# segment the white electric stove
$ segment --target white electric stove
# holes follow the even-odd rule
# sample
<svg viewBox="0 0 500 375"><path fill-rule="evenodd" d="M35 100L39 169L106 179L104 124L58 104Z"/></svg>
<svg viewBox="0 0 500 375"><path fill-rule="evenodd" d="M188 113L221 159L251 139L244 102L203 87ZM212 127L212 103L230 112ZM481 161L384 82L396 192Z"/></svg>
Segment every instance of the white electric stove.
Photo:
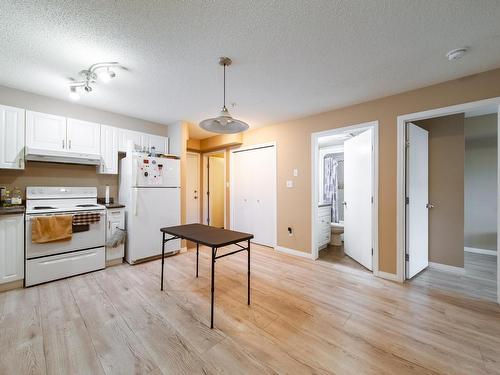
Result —
<svg viewBox="0 0 500 375"><path fill-rule="evenodd" d="M26 224L25 229L26 249L25 253L26 269L25 286L30 286L49 281L71 276L104 268L105 264L106 207L97 203L97 189L93 187L26 187ZM32 221L35 217L57 215L75 215L84 213L97 213L100 217L99 221L88 225L80 231L73 231L72 237L68 240L43 243L34 243L31 238L32 232Z"/></svg>

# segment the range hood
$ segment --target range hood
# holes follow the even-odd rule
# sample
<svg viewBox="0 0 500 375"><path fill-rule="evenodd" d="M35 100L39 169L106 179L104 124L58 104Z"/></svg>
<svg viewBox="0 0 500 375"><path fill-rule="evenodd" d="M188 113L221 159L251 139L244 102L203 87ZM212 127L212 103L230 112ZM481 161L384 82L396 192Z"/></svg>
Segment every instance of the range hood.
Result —
<svg viewBox="0 0 500 375"><path fill-rule="evenodd" d="M101 161L101 156L97 154L89 154L72 152L41 149L32 148L26 147L25 156L25 160L35 161L39 161L60 163L75 164L96 165L100 165Z"/></svg>

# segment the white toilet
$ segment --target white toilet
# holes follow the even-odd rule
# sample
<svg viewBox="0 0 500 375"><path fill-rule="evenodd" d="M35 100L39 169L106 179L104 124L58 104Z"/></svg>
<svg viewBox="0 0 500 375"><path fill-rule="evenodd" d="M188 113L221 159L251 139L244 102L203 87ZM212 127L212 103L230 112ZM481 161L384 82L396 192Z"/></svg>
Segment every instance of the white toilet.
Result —
<svg viewBox="0 0 500 375"><path fill-rule="evenodd" d="M330 245L335 246L341 246L343 245L342 240L342 235L344 232L344 222L342 221L338 223L331 223L331 238Z"/></svg>

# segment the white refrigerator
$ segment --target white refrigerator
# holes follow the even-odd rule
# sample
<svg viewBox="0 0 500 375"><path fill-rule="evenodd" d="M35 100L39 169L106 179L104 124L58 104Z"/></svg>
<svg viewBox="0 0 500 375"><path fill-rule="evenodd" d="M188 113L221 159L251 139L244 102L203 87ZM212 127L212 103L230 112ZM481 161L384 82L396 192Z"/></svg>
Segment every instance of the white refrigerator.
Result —
<svg viewBox="0 0 500 375"><path fill-rule="evenodd" d="M170 226L180 225L180 160L176 159L149 157L139 153L129 153L120 161L120 174L119 201L126 206L126 219L127 237L125 249L125 258L128 263L133 264L141 260L160 255L162 247L162 235L159 228ZM165 254L179 251L181 245L180 240L167 242L165 249Z"/></svg>

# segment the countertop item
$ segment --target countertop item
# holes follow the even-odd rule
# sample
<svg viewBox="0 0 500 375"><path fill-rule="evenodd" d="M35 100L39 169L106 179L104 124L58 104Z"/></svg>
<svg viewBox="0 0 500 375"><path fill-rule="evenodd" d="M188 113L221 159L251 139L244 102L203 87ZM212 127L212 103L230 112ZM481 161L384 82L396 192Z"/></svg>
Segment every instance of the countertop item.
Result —
<svg viewBox="0 0 500 375"><path fill-rule="evenodd" d="M17 205L19 206L10 206L4 207L0 206L0 215L20 214L24 214L25 212L25 206L21 205Z"/></svg>

